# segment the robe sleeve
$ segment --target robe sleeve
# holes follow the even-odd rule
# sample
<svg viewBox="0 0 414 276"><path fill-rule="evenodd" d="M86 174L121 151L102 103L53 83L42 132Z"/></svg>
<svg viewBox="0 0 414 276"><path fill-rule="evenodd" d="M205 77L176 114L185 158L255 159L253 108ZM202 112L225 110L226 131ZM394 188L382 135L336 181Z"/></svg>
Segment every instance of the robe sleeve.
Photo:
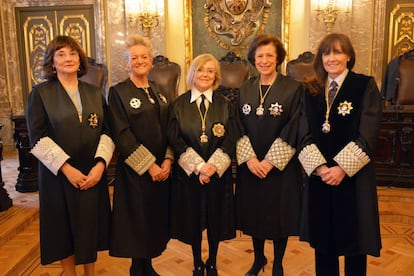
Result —
<svg viewBox="0 0 414 276"><path fill-rule="evenodd" d="M108 97L110 122L113 138L117 147L120 157L125 159L125 163L133 169L137 174L142 175L147 171L156 160L155 156L142 144L135 137L130 128L128 117L117 90L113 87L111 87L109 93L109 99Z"/></svg>
<svg viewBox="0 0 414 276"><path fill-rule="evenodd" d="M368 83L366 90L364 92L360 122L357 138L353 141L349 142L334 158L335 162L345 171L347 175L351 177L354 175L367 164L371 161L376 148L379 130L382 109L381 104L381 95L373 78L371 78Z"/></svg>
<svg viewBox="0 0 414 276"><path fill-rule="evenodd" d="M191 175L193 173L198 173L197 169L201 164L205 162L203 158L191 147L187 145L183 138L181 134L179 123L176 114L175 110L178 104L174 103L169 106L169 115L168 128L167 135L169 144L177 156L180 167L185 171L187 175Z"/></svg>
<svg viewBox="0 0 414 276"><path fill-rule="evenodd" d="M327 163L325 158L317 146L314 140L309 126L308 115L307 109L310 107L307 104L306 97L305 94L302 98L301 112L299 121L298 136L298 151L299 153L298 158L307 175L310 176L314 171L318 167L322 165Z"/></svg>
<svg viewBox="0 0 414 276"><path fill-rule="evenodd" d="M286 166L290 161L295 154L297 145L297 138L300 119L301 111L301 107L303 95L303 89L299 85L296 91L290 104L289 110L290 112L288 115L289 119L280 134L280 137L277 137L272 144L265 157L270 163L281 171L283 171Z"/></svg>
<svg viewBox="0 0 414 276"><path fill-rule="evenodd" d="M104 98L103 96L102 98L103 107L104 113L104 120L102 129L102 133L100 137L99 143L95 154L95 159L102 159L105 163L105 164L107 168L112 158L113 153L115 149L115 145L111 137L110 129L109 124L109 116L108 107Z"/></svg>
<svg viewBox="0 0 414 276"><path fill-rule="evenodd" d="M58 144L49 137L47 128L48 122L47 114L43 105L39 90L35 87L28 96L27 107L25 114L28 127L31 150L31 153L54 174L57 175L60 168L70 157Z"/></svg>

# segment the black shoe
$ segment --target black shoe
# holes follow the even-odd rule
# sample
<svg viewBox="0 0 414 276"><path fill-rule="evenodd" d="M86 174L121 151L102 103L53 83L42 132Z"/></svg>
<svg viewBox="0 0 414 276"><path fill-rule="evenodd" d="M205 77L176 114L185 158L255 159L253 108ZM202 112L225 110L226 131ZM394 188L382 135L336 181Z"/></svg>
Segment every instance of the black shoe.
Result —
<svg viewBox="0 0 414 276"><path fill-rule="evenodd" d="M264 268L267 263L267 258L263 256L263 257L259 259L255 259L253 265L245 275L246 276L257 276L260 270L263 270L264 273Z"/></svg>
<svg viewBox="0 0 414 276"><path fill-rule="evenodd" d="M216 269L216 264L214 264L208 260L207 261L205 267L207 274L207 276L218 276L217 267Z"/></svg>
<svg viewBox="0 0 414 276"><path fill-rule="evenodd" d="M193 276L204 276L204 271L205 267L204 263L201 263L201 264L194 267L193 272Z"/></svg>

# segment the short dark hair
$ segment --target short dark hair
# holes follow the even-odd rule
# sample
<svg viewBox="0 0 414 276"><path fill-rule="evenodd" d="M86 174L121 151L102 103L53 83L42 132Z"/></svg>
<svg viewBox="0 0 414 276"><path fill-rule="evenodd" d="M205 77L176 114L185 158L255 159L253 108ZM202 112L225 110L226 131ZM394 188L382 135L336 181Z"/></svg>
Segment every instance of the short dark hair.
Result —
<svg viewBox="0 0 414 276"><path fill-rule="evenodd" d="M44 62L43 67L45 78L49 80L55 78L56 78L56 73L53 67L53 59L55 52L65 47L69 46L71 49L76 51L79 55L80 61L80 65L78 75L80 77L87 73L88 69L88 59L83 49L77 41L73 38L69 36L57 36L46 46L45 58Z"/></svg>
<svg viewBox="0 0 414 276"><path fill-rule="evenodd" d="M255 66L255 54L258 47L261 46L271 44L275 45L277 57L277 62L276 67L277 67L281 64L282 64L286 56L286 51L282 43L278 37L274 35L268 34L262 34L260 35L259 35L252 41L248 50L248 59L250 63L254 66Z"/></svg>

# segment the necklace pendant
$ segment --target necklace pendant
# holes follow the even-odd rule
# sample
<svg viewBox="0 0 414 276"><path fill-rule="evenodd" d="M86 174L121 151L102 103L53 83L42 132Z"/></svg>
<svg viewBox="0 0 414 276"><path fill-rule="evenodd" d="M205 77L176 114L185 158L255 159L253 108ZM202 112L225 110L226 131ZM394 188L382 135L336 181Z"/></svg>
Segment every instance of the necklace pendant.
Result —
<svg viewBox="0 0 414 276"><path fill-rule="evenodd" d="M329 121L328 123L327 121L323 123L322 128L322 132L327 133L329 133L331 129L331 127L329 123Z"/></svg>
<svg viewBox="0 0 414 276"><path fill-rule="evenodd" d="M259 116L263 116L264 114L264 109L262 105L258 106L260 107L257 107L256 111L256 115Z"/></svg>
<svg viewBox="0 0 414 276"><path fill-rule="evenodd" d="M151 97L148 98L148 99L151 104L155 104L155 100Z"/></svg>
<svg viewBox="0 0 414 276"><path fill-rule="evenodd" d="M203 144L208 142L208 137L204 132L200 137L200 142L203 143Z"/></svg>

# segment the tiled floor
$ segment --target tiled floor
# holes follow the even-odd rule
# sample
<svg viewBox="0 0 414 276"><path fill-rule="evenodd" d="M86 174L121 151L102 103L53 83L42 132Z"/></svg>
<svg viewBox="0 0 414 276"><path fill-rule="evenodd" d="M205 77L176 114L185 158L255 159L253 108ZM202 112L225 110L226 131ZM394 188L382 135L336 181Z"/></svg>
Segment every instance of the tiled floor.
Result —
<svg viewBox="0 0 414 276"><path fill-rule="evenodd" d="M368 276L414 276L414 190L407 189L385 188L379 188L381 219L381 225L383 249L379 258L368 257ZM218 263L219 276L227 276L245 275L253 260L253 253L250 238L239 234L237 238L220 244ZM153 261L155 269L163 276L172 276L191 275L192 266L191 248L187 245L171 239L164 253ZM284 260L285 276L309 276L314 275L314 263L313 250L305 243L298 241L298 237L291 237L289 241ZM14 191L16 176L17 161L15 155L5 154L2 164L3 178L6 187L14 201L15 206L19 206L20 211L29 209L37 206L37 193L19 193ZM96 265L96 275L128 275L129 263L128 259L110 257L106 251L100 253ZM23 275L37 275L41 276L54 275L62 275L62 271L58 263L46 266L40 266L38 258ZM266 242L265 251L269 261L261 275L271 275L272 261L272 242ZM203 241L203 256L205 260L208 255L206 241ZM6 219L7 212L0 215L0 227L3 227L1 221Z"/></svg>

